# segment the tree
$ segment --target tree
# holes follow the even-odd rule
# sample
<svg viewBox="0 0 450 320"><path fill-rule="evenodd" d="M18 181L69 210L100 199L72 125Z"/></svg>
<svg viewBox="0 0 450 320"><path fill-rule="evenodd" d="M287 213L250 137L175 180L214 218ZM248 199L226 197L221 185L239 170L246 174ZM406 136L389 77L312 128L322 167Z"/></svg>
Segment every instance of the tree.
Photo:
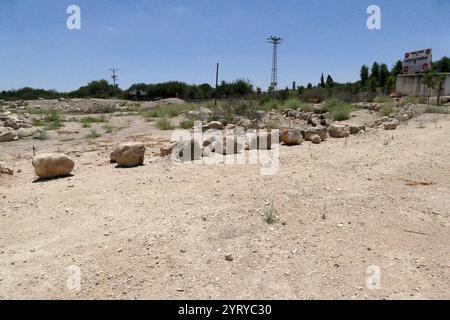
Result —
<svg viewBox="0 0 450 320"><path fill-rule="evenodd" d="M329 88L333 88L335 83L334 82L333 78L329 75L327 77L326 83L326 87Z"/></svg>
<svg viewBox="0 0 450 320"><path fill-rule="evenodd" d="M396 77L392 75L391 75L387 78L386 82L385 87L388 94L393 93L395 92L396 88Z"/></svg>
<svg viewBox="0 0 450 320"><path fill-rule="evenodd" d="M365 65L364 64L361 68L360 72L361 86L364 88L367 84L368 79L369 81L369 68Z"/></svg>
<svg viewBox="0 0 450 320"><path fill-rule="evenodd" d="M450 73L450 58L446 57L443 57L443 58L433 64L433 68L434 68L436 72L441 73Z"/></svg>
<svg viewBox="0 0 450 320"><path fill-rule="evenodd" d="M370 76L376 79L379 85L380 79L380 67L378 63L376 62L373 63L371 70L371 74Z"/></svg>
<svg viewBox="0 0 450 320"><path fill-rule="evenodd" d="M379 87L379 83L376 77L375 76L371 76L369 79L368 85L370 90L370 91L375 93L377 90L378 85Z"/></svg>
<svg viewBox="0 0 450 320"><path fill-rule="evenodd" d="M323 73L322 73L320 81L320 87L325 88L325 82Z"/></svg>
<svg viewBox="0 0 450 320"><path fill-rule="evenodd" d="M391 71L391 75L395 77L399 75L400 74L402 74L403 70L403 64L401 60L398 60L393 67Z"/></svg>
<svg viewBox="0 0 450 320"><path fill-rule="evenodd" d="M307 89L309 90L313 88L313 85L310 83L307 84Z"/></svg>
<svg viewBox="0 0 450 320"><path fill-rule="evenodd" d="M384 88L385 88L387 79L390 75L390 72L387 65L383 63L383 64L380 65L379 70L379 85Z"/></svg>
<svg viewBox="0 0 450 320"><path fill-rule="evenodd" d="M428 90L427 101L429 104L431 94L433 89L435 89L435 88L437 84L436 74L434 70L429 70L424 76L422 80L422 83L426 86Z"/></svg>
<svg viewBox="0 0 450 320"><path fill-rule="evenodd" d="M442 91L443 91L446 78L446 75L442 74L438 74L437 76L436 74L436 80L437 98L437 104L440 105L441 103L441 99Z"/></svg>

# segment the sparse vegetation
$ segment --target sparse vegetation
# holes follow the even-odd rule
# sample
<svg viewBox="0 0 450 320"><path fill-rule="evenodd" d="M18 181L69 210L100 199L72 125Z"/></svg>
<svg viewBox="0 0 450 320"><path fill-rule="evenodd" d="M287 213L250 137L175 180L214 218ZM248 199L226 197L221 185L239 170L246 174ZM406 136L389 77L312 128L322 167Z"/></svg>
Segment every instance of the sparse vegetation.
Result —
<svg viewBox="0 0 450 320"><path fill-rule="evenodd" d="M93 139L97 138L101 136L101 134L97 132L93 127L90 131L90 132L86 137L86 138Z"/></svg>
<svg viewBox="0 0 450 320"><path fill-rule="evenodd" d="M380 112L382 116L389 116L394 113L397 112L397 108L392 104L387 104L383 106Z"/></svg>
<svg viewBox="0 0 450 320"><path fill-rule="evenodd" d="M173 130L174 128L174 127L169 119L165 118L161 118L156 121L156 127L161 130Z"/></svg>
<svg viewBox="0 0 450 320"><path fill-rule="evenodd" d="M191 119L187 119L183 121L182 121L179 126L180 128L185 129L192 129L194 127L195 121L196 120Z"/></svg>
<svg viewBox="0 0 450 320"><path fill-rule="evenodd" d="M105 132L106 133L108 134L113 132L114 131L114 127L110 125L104 125L103 128Z"/></svg>
<svg viewBox="0 0 450 320"><path fill-rule="evenodd" d="M107 120L104 116L98 117L93 117L90 116L80 119L80 122L83 128L89 128L95 123L103 123L107 122Z"/></svg>
<svg viewBox="0 0 450 320"><path fill-rule="evenodd" d="M274 206L273 201L270 205L270 207L265 209L264 218L264 220L266 223L271 225L276 223L278 220L277 216L277 212Z"/></svg>
<svg viewBox="0 0 450 320"><path fill-rule="evenodd" d="M49 136L47 132L45 131L41 131L43 132L35 133L37 134L33 135L33 139L42 141L50 139L49 138Z"/></svg>
<svg viewBox="0 0 450 320"><path fill-rule="evenodd" d="M352 107L350 104L336 100L329 100L325 102L325 108L329 113L329 118L330 118L336 121L344 121L350 119L350 113L352 109Z"/></svg>
<svg viewBox="0 0 450 320"><path fill-rule="evenodd" d="M425 109L425 113L440 114L449 114L450 112L448 107L444 106L429 106Z"/></svg>
<svg viewBox="0 0 450 320"><path fill-rule="evenodd" d="M51 131L60 129L63 125L62 121L58 112L54 111L50 111L42 120L35 120L32 122L33 126L41 127L45 127L46 132L47 131Z"/></svg>

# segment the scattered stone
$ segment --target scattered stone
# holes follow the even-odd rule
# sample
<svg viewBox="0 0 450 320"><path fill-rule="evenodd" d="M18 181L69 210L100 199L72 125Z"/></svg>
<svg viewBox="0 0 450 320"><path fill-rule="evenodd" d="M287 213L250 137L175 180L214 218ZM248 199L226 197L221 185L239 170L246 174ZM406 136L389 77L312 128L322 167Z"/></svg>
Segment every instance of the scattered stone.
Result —
<svg viewBox="0 0 450 320"><path fill-rule="evenodd" d="M4 167L0 164L0 177L2 174L13 175L14 173L15 172L11 169Z"/></svg>
<svg viewBox="0 0 450 320"><path fill-rule="evenodd" d="M49 153L45 154L41 154L34 157L32 163L34 167L37 176L44 179L51 178L60 177L69 175L72 171L75 165L75 163L68 157L66 155L53 153Z"/></svg>
<svg viewBox="0 0 450 320"><path fill-rule="evenodd" d="M172 153L173 149L176 145L176 143L172 143L172 144L164 146L160 148L160 156L163 157L170 156Z"/></svg>
<svg viewBox="0 0 450 320"><path fill-rule="evenodd" d="M111 157L111 163L117 163L121 167L135 167L141 165L143 165L144 161L145 151L145 146L141 143L124 143L114 147L111 154L110 159Z"/></svg>
<svg viewBox="0 0 450 320"><path fill-rule="evenodd" d="M230 262L234 260L233 256L230 254L229 254L225 256L225 260Z"/></svg>
<svg viewBox="0 0 450 320"><path fill-rule="evenodd" d="M384 130L396 130L397 126L400 124L399 120L395 119L392 120L388 122L383 123L383 126Z"/></svg>
<svg viewBox="0 0 450 320"><path fill-rule="evenodd" d="M246 150L270 150L272 147L272 134L270 133L265 132L263 133L247 133L245 137L246 141Z"/></svg>
<svg viewBox="0 0 450 320"><path fill-rule="evenodd" d="M319 135L313 135L311 138L311 142L314 144L320 144L322 140L321 139Z"/></svg>
<svg viewBox="0 0 450 320"><path fill-rule="evenodd" d="M350 136L350 127L347 125L338 124L334 124L330 126L328 130L330 136L334 138L345 138Z"/></svg>
<svg viewBox="0 0 450 320"><path fill-rule="evenodd" d="M364 125L355 125L351 124L349 125L350 129L350 134L354 135L359 133L363 131L366 131L366 126Z"/></svg>
<svg viewBox="0 0 450 320"><path fill-rule="evenodd" d="M320 137L321 141L325 141L328 137L328 129L325 127L321 125L317 125L317 126L306 129L304 133L304 139L307 141L313 141L311 140L313 136L317 135Z"/></svg>
<svg viewBox="0 0 450 320"><path fill-rule="evenodd" d="M225 155L237 154L243 151L244 147L244 142L246 141L242 141L246 138L233 135L227 135L229 136L225 136L219 140L216 146L215 151L217 153Z"/></svg>
<svg viewBox="0 0 450 320"><path fill-rule="evenodd" d="M14 129L5 127L0 127L0 142L8 142L18 140L18 138L16 132L15 133Z"/></svg>
<svg viewBox="0 0 450 320"><path fill-rule="evenodd" d="M288 129L286 130L282 130L280 134L280 141L286 145L292 146L293 145L301 145L303 142L303 133L301 129Z"/></svg>
<svg viewBox="0 0 450 320"><path fill-rule="evenodd" d="M224 125L221 122L217 121L213 121L208 124L208 129L213 130L222 130L224 129Z"/></svg>
<svg viewBox="0 0 450 320"><path fill-rule="evenodd" d="M193 139L191 139L176 144L173 149L172 154L175 159L184 162L186 162L198 160L202 157L203 151L201 146L199 142Z"/></svg>

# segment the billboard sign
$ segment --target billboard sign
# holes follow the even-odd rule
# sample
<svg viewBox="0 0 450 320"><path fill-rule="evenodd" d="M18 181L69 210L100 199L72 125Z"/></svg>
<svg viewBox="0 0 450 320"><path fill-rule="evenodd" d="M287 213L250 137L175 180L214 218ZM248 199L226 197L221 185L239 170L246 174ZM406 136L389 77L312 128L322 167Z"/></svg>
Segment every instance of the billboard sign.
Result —
<svg viewBox="0 0 450 320"><path fill-rule="evenodd" d="M427 49L413 52L409 52L405 54L405 58L403 62L403 74L418 74L427 72L431 68L432 58L432 49Z"/></svg>

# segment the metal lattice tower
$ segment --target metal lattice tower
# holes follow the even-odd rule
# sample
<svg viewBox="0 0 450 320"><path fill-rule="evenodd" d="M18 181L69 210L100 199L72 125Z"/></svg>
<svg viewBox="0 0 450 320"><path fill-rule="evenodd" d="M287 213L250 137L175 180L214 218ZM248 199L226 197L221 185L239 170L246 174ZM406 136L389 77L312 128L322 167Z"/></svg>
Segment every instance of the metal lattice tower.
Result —
<svg viewBox="0 0 450 320"><path fill-rule="evenodd" d="M275 91L277 90L278 80L278 45L282 45L281 44L283 40L280 37L272 36L267 39L267 42L273 45L272 69L271 82L271 88L274 92Z"/></svg>
<svg viewBox="0 0 450 320"><path fill-rule="evenodd" d="M111 68L110 70L112 73L112 77L111 77L113 81L114 86L117 87L118 87L117 80L118 80L118 76L117 76L116 72L119 71L119 70L115 68Z"/></svg>

